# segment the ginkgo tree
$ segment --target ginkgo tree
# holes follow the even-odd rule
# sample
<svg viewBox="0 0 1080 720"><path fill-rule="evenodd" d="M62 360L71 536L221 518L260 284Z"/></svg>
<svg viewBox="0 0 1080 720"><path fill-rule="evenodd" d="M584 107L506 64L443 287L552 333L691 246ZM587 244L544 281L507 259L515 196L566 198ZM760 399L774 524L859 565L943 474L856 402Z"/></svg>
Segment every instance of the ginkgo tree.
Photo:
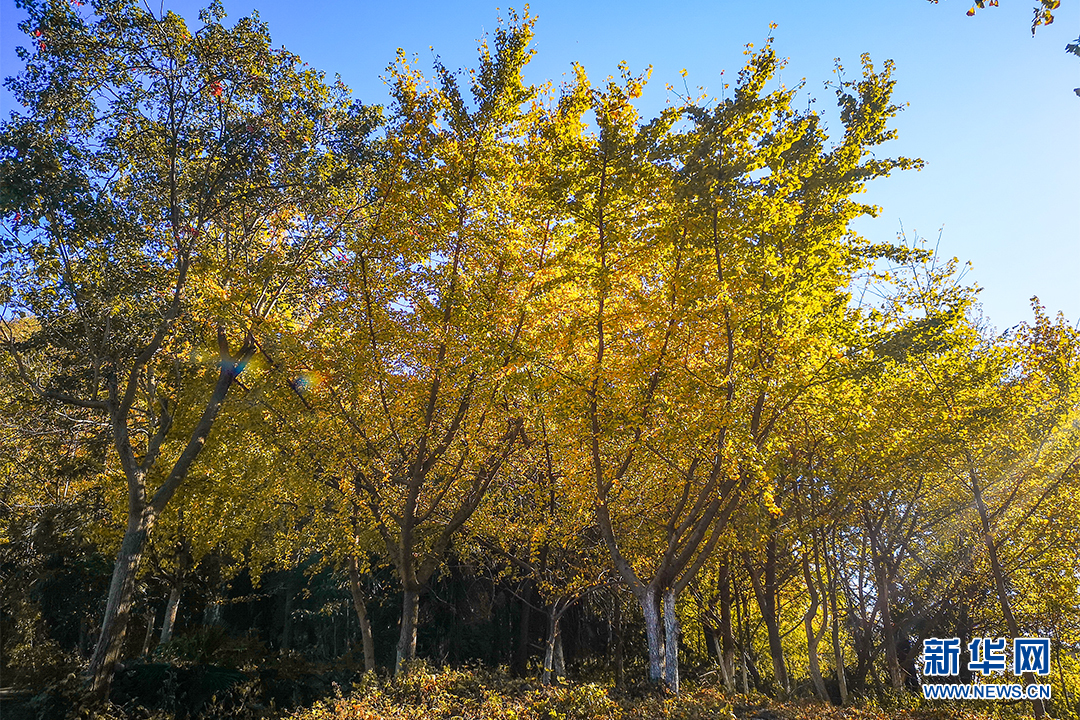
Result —
<svg viewBox="0 0 1080 720"><path fill-rule="evenodd" d="M538 261L543 228L529 222L518 185L527 182L523 143L533 91L522 82L521 71L531 56L532 18L513 16L480 46L478 67L458 74L438 64L431 82L401 53L389 73L394 102L388 110L371 205L365 213L349 220L347 237L335 250L338 259L316 291L318 315L282 343L291 367L324 374L314 412L325 439L318 475L338 483L350 504L364 512L352 521L376 531L402 585L403 603L394 671L399 672L415 657L420 598L456 538L512 455L526 440L514 373L515 341L524 321L517 300Z"/></svg>
<svg viewBox="0 0 1080 720"><path fill-rule="evenodd" d="M74 406L102 418L113 446L106 476L126 489L126 529L119 547L101 631L89 669L93 698L105 697L123 646L136 576L154 523L186 481L235 382L256 353L260 337L302 304L295 294L299 279L323 259L318 249L336 230L325 209L340 189L354 184L354 166L366 121L351 112L346 88L328 85L293 54L272 47L266 26L251 17L227 28L220 3L205 10L194 33L174 12L157 16L133 1L104 0L89 3L29 2L23 29L37 39L31 51L22 50L27 68L7 84L24 108L0 128L5 255L13 260L5 265L4 348L21 381L48 407ZM20 314L32 316L39 327L29 338L18 338L8 320Z"/></svg>
<svg viewBox="0 0 1080 720"><path fill-rule="evenodd" d="M781 63L768 43L750 56L731 97L708 106L703 100L643 124L633 105L646 78L629 74L593 89L581 68L547 122L561 169L547 181L551 193L565 198L566 209L556 219L571 226L573 239L559 255L560 276L547 297L555 331L565 333L559 357L541 361L568 376L564 391L583 413L576 435L592 486L598 525L618 572L638 600L645 618L650 680L678 689L678 597L709 557L734 512L753 496L769 501L777 428L811 388L834 382L847 329L847 285L853 273L868 263L875 252L848 232L847 222L874 209L850 199L871 179L918 162L872 158L871 149L894 136L885 123L899 108L891 102L890 65L878 73L865 57L863 78L837 88L844 136L829 149L817 114L793 110L794 89L764 90ZM583 118L590 111L598 132L589 132ZM687 130L673 129L679 116L690 122Z"/></svg>

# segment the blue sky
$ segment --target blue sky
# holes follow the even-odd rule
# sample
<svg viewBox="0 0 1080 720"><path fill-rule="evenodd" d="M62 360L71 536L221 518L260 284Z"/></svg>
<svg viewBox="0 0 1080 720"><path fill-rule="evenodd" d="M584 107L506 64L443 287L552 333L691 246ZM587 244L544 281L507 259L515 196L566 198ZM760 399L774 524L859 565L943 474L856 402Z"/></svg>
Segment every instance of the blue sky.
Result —
<svg viewBox="0 0 1080 720"><path fill-rule="evenodd" d="M1080 99L1071 90L1080 85L1080 58L1064 53L1064 45L1080 35L1080 2L1065 0L1055 22L1032 38L1029 29L1033 0L1001 0L1001 6L966 17L967 5L957 0L899 2L764 0L686 2L670 6L638 2L600 3L534 0L529 11L538 16L535 58L527 70L530 81L561 80L574 61L583 64L594 81L615 73L622 59L635 71L652 64L654 73L640 105L645 115L657 112L667 100L666 83L681 87L680 69L687 68L689 84L718 93L721 69L728 80L741 67L745 43L760 44L774 21L777 52L791 60L781 79L790 86L805 78L804 95L815 95L819 112L832 107L832 93L822 85L831 79L834 58L840 58L852 77L858 72L860 53L869 52L876 63L895 60L896 100L910 105L895 121L900 138L883 149L889 154L924 158L927 168L874 182L865 198L883 208L880 218L859 220L857 229L873 241L891 240L901 228L935 242L941 230L940 252L974 264L967 277L982 286L981 301L991 323L1001 330L1031 317L1028 299L1037 294L1051 312L1063 311L1070 320L1080 321ZM399 46L429 66L433 46L450 68L474 62L476 38L498 23L495 2L413 2L407 5L349 1L224 0L232 21L257 9L275 39L315 67L338 74L365 103L385 102L388 91L380 79ZM11 0L0 0L0 60L4 77L21 69L13 48L26 42L16 26L22 15ZM165 0L165 5L197 24L198 1ZM6 91L0 97L4 118L13 107Z"/></svg>

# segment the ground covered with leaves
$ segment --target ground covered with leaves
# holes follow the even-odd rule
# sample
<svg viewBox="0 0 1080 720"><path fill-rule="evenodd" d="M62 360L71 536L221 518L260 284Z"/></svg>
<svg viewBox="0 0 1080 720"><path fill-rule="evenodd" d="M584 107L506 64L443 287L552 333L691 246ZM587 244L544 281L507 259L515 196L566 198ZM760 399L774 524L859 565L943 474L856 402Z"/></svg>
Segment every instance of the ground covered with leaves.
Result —
<svg viewBox="0 0 1080 720"><path fill-rule="evenodd" d="M1030 715L1027 704L925 703L915 694L874 699L864 698L844 708L807 698L781 702L759 694L729 695L714 684L689 682L678 696L651 691L639 683L617 691L610 683L572 682L553 687L483 667L433 669L419 662L404 678L393 679L341 670L319 673L311 665L286 663L252 672L197 664L181 666L159 663L131 666L120 673L108 706L91 708L81 699L81 683L74 675L33 696L0 698L3 720L59 720L63 718L93 718L97 720L208 720L227 717L236 720L808 720L816 718L840 720L1009 720Z"/></svg>
<svg viewBox="0 0 1080 720"><path fill-rule="evenodd" d="M592 683L573 683L551 688L488 671L443 669L438 671L416 671L404 679L386 683L365 682L353 692L318 702L313 706L288 716L289 720L730 720L808 720L812 718L863 720L968 720L1023 716L1026 707L990 706L983 708L966 708L956 704L935 703L932 707L911 695L882 704L864 701L849 707L838 707L813 700L779 702L760 695L728 695L715 686L694 686L676 696L651 693L641 689L618 692L608 686Z"/></svg>

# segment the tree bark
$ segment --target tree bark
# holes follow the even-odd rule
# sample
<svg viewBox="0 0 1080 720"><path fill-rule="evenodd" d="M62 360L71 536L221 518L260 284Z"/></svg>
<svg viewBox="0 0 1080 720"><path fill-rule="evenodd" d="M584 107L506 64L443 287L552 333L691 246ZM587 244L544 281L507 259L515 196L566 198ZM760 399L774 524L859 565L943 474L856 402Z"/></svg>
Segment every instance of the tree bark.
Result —
<svg viewBox="0 0 1080 720"><path fill-rule="evenodd" d="M766 693L768 689L762 676L749 652L743 652L744 672L748 671L756 690L761 693ZM749 689L746 683L747 679L744 673L744 693L748 693Z"/></svg>
<svg viewBox="0 0 1080 720"><path fill-rule="evenodd" d="M738 633L742 644L739 654L739 659L741 671L742 687L743 694L749 694L747 659L747 649L749 646L749 634L746 630L743 619L745 614L743 611L744 607L748 614L748 608L744 604L744 598L737 585L734 587L735 595L736 630Z"/></svg>
<svg viewBox="0 0 1080 720"><path fill-rule="evenodd" d="M809 672L818 697L824 702L829 702L829 696L821 673L818 652L819 643L828 625L827 608L823 618L820 631L815 633L813 626L813 621L821 604L820 599L810 568L809 557L804 554L803 561L803 568L804 578L810 598L810 604L804 615L804 627L808 644L808 660Z"/></svg>
<svg viewBox="0 0 1080 720"><path fill-rule="evenodd" d="M365 671L370 672L375 669L375 662L373 636L361 585L358 564L355 555L350 555L348 565L350 587L355 611L360 627L364 660Z"/></svg>
<svg viewBox="0 0 1080 720"><path fill-rule="evenodd" d="M290 649L292 638L292 620L293 598L295 591L293 587L291 578L288 578L283 586L284 601L283 608L283 618L280 645L280 650L285 651ZM206 612L208 615L211 611L211 606L208 606Z"/></svg>
<svg viewBox="0 0 1080 720"><path fill-rule="evenodd" d="M735 652L735 645L732 628L730 573L730 563L726 560L720 565L718 581L718 587L720 610L721 654L719 658L726 689L730 692L735 692L734 670Z"/></svg>
<svg viewBox="0 0 1080 720"><path fill-rule="evenodd" d="M766 550L765 581L763 586L760 574L754 566L748 552L744 557L745 565L750 576L755 597L767 631L770 655L781 696L786 697L792 692L784 658L776 605L776 571L777 551L775 539L769 539Z"/></svg>
<svg viewBox="0 0 1080 720"><path fill-rule="evenodd" d="M871 560L873 564L878 597L878 609L881 616L883 628L883 639L890 685L893 690L899 691L903 689L903 679L899 664L896 637L896 629L891 618L891 594L889 569L881 547L876 529L868 508L864 510L867 528L871 542Z"/></svg>
<svg viewBox="0 0 1080 720"><path fill-rule="evenodd" d="M896 629L891 618L889 579L885 561L879 559L875 564L875 571L879 597L878 601L883 627L883 640L885 649L887 668L891 688L898 691L903 689L903 679L899 664L896 637Z"/></svg>
<svg viewBox="0 0 1080 720"><path fill-rule="evenodd" d="M679 658L678 660L680 630L676 606L677 599L673 590L666 590L663 595L664 623L664 644L665 652L664 675L665 683L670 691L677 694L679 690Z"/></svg>
<svg viewBox="0 0 1080 720"><path fill-rule="evenodd" d="M563 637L560 629L555 638L553 664L553 669L556 680L560 682L565 679L566 675Z"/></svg>
<svg viewBox="0 0 1080 720"><path fill-rule="evenodd" d="M148 606L145 613L146 619L146 631L142 648L141 656L145 657L149 655L153 642L153 637L155 621L155 613L152 606Z"/></svg>
<svg viewBox="0 0 1080 720"><path fill-rule="evenodd" d="M640 601L644 617L648 653L649 673L649 681L654 684L658 684L662 682L665 676L664 665L666 657L664 631L661 614L661 600L660 593L653 587L649 585L644 596Z"/></svg>
<svg viewBox="0 0 1080 720"><path fill-rule="evenodd" d="M129 512L127 528L117 556L111 581L102 628L88 670L91 679L90 698L92 702L103 702L108 696L117 663L120 661L129 620L133 593L136 577L155 516L151 508L144 507L133 513Z"/></svg>
<svg viewBox="0 0 1080 720"><path fill-rule="evenodd" d="M545 640L545 650L543 667L541 677L541 684L548 686L559 683L555 666L556 656L556 644L560 633L559 622L560 618L553 607L549 609L547 621L547 630Z"/></svg>
<svg viewBox="0 0 1080 720"><path fill-rule="evenodd" d="M399 638L397 646L394 674L398 675L402 673L408 663L416 658L417 627L420 593L418 589L406 587L403 592L403 599Z"/></svg>
<svg viewBox="0 0 1080 720"><path fill-rule="evenodd" d="M702 620L702 630L706 646L707 653L719 666L722 659L722 651L720 646L719 633L716 627L707 620Z"/></svg>
<svg viewBox="0 0 1080 720"><path fill-rule="evenodd" d="M837 598L838 594L837 577L830 566L829 554L827 544L823 555L827 584L826 588L830 610L833 653L841 704L845 706L848 702L848 692L844 654L839 631L839 618Z"/></svg>
<svg viewBox="0 0 1080 720"><path fill-rule="evenodd" d="M177 577L170 587L170 593L167 601L160 638L160 643L163 644L169 642L174 626L182 593L183 580Z"/></svg>
<svg viewBox="0 0 1080 720"><path fill-rule="evenodd" d="M997 551L997 546L989 521L989 513L985 504L978 476L974 469L974 462L969 453L966 458L968 463L968 471L973 496L979 514L984 544L987 550L993 576L1003 615L1012 638L1020 637L1019 626L1011 607L1003 569ZM1042 700L1035 699L1031 701L1035 720L1041 720L1045 715L1045 708ZM1025 673L1023 677L1025 685L1030 685L1036 682L1032 673Z"/></svg>

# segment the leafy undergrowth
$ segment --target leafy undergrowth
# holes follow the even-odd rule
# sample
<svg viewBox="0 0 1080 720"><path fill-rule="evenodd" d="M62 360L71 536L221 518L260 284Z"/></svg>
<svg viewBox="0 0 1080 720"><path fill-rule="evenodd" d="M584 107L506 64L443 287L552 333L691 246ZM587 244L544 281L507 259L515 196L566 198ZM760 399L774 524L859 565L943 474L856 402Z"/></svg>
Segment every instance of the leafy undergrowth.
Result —
<svg viewBox="0 0 1080 720"><path fill-rule="evenodd" d="M91 710L82 703L82 682L74 675L34 697L3 698L2 720L57 720L61 718L105 720L405 720L813 720L1012 720L1025 716L1026 705L988 704L978 713L957 704L923 704L915 695L893 696L888 709L865 703L842 708L807 699L781 703L760 695L727 696L715 686L689 686L679 696L661 695L637 686L624 693L596 683L575 683L546 688L531 680L510 677L504 672L475 668L434 670L420 662L402 679L386 679L373 674L315 673L312 666L285 664L248 672L205 665L148 664L131 667L116 678L111 704Z"/></svg>
<svg viewBox="0 0 1080 720"><path fill-rule="evenodd" d="M707 687L692 688L675 697L643 694L620 695L597 684L573 684L550 688L476 669L427 671L420 668L403 679L380 683L370 678L350 694L318 702L314 706L288 716L289 720L802 720L821 718L828 720L977 720L990 717L952 707L941 707L887 710L868 706L840 708L814 701L774 702L759 696L726 696L719 689Z"/></svg>

